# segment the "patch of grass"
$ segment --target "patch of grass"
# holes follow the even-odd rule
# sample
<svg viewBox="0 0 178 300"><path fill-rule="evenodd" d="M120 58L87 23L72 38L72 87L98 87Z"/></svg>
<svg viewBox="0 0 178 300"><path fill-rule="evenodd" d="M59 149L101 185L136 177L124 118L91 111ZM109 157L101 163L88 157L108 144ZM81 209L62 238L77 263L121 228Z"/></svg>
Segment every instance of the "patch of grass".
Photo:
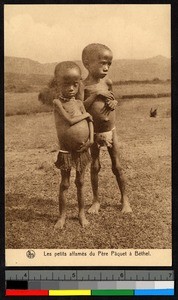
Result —
<svg viewBox="0 0 178 300"><path fill-rule="evenodd" d="M166 96L170 96L171 90L171 85L168 81L168 83L156 84L139 84L121 85L115 85L114 84L113 89L116 99L123 96L126 98L127 95L151 95L149 94L155 95L164 93L168 94L168 93L170 94Z"/></svg>
<svg viewBox="0 0 178 300"><path fill-rule="evenodd" d="M52 111L52 107L50 107L46 105L42 105L38 100L38 93L34 92L35 93L6 93L5 96L5 115L8 116L28 114L32 114L42 112L47 112Z"/></svg>

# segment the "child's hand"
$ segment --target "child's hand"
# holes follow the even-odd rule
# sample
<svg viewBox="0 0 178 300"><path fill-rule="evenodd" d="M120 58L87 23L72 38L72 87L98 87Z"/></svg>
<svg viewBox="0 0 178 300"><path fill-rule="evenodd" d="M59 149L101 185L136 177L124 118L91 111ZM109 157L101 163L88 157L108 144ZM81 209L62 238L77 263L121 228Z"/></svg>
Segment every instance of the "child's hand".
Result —
<svg viewBox="0 0 178 300"><path fill-rule="evenodd" d="M113 99L115 100L107 100L106 104L112 111L116 109L116 107L118 104L117 100Z"/></svg>
<svg viewBox="0 0 178 300"><path fill-rule="evenodd" d="M90 114L87 119L89 123L90 122L93 122L93 118Z"/></svg>
<svg viewBox="0 0 178 300"><path fill-rule="evenodd" d="M115 99L114 96L113 92L105 89L100 89L96 91L97 96L101 95L102 96L106 98L106 99L113 100Z"/></svg>
<svg viewBox="0 0 178 300"><path fill-rule="evenodd" d="M82 144L79 150L76 151L80 153L86 151L93 143L94 142L89 139L87 142Z"/></svg>
<svg viewBox="0 0 178 300"><path fill-rule="evenodd" d="M87 112L86 111L83 115L85 118L86 119L89 121L93 122L93 119L91 115Z"/></svg>
<svg viewBox="0 0 178 300"><path fill-rule="evenodd" d="M87 112L86 112L82 115L86 118L90 118L92 116Z"/></svg>

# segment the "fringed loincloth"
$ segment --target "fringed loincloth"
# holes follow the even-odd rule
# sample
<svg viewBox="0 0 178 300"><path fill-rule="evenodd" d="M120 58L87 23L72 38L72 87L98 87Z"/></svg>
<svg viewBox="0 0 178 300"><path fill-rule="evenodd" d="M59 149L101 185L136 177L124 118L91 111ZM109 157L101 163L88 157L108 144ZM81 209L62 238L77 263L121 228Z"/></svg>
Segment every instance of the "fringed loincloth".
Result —
<svg viewBox="0 0 178 300"><path fill-rule="evenodd" d="M111 130L106 132L96 133L94 135L94 139L96 143L97 143L99 147L101 147L105 146L109 148L112 148L113 142L113 131L115 128L115 127Z"/></svg>
<svg viewBox="0 0 178 300"><path fill-rule="evenodd" d="M84 151L79 153L80 152L71 152L60 150L59 151L57 158L57 162L56 160L55 165L58 169L65 170L71 170L72 166L73 167L79 172L82 172L90 161L91 161L91 157L89 151L89 150Z"/></svg>

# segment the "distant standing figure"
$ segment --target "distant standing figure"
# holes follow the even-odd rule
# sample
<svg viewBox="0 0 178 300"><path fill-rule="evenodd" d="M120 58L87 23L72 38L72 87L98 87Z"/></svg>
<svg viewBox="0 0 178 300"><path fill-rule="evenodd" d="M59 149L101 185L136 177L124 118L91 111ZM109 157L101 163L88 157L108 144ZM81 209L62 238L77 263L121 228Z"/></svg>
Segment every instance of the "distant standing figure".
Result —
<svg viewBox="0 0 178 300"><path fill-rule="evenodd" d="M68 190L70 183L70 175L72 166L76 168L76 177L75 182L77 189L77 193L79 212L79 218L80 224L84 227L89 223L85 216L84 205L84 193L83 189L85 169L90 160L90 157L88 149L93 142L93 123L91 115L86 111L81 100L74 99L78 91L81 78L81 71L76 63L68 61L66 62L62 62L57 65L55 69L55 74L53 82L53 86L55 86L57 98L53 100L55 121L60 150L59 151L57 160L55 164L61 171L61 181L59 191L59 204L60 216L55 226L55 229L62 229L65 223L66 217L66 193Z"/></svg>
<svg viewBox="0 0 178 300"><path fill-rule="evenodd" d="M98 214L100 203L98 195L98 174L100 170L100 161L99 156L101 147L106 145L112 162L112 170L116 178L121 193L122 213L128 213L132 212L125 189L125 181L120 163L119 152L119 147L115 124L115 109L117 104L112 91L112 81L108 79L104 81L104 78L107 74L111 64L113 56L111 51L107 46L100 44L90 44L85 47L82 53L82 60L85 67L88 71L88 77L83 81L84 89L84 104L87 111L92 115L94 123L94 143L91 147L92 164L91 165L91 181L93 193L93 203L88 212Z"/></svg>

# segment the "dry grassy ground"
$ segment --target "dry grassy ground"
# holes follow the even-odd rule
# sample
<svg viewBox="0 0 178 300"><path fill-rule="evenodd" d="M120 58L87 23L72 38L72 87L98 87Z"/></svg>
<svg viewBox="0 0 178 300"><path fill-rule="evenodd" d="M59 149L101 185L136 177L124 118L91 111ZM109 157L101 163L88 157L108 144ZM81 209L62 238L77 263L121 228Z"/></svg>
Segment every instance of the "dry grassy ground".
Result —
<svg viewBox="0 0 178 300"><path fill-rule="evenodd" d="M122 215L119 208L120 197L116 183L110 167L110 162L107 151L101 150L101 166L99 189L102 204L99 217L87 215L91 225L86 229L82 229L77 218L78 213L76 195L76 189L74 183L75 171L72 172L71 185L68 195L68 216L65 228L57 234L52 231L58 216L58 188L60 177L59 171L54 166L58 148L52 112L24 115L17 115L6 117L6 225L6 248L13 248L171 248L171 131L170 108L170 98L161 98L159 99L138 99L122 102L117 109L117 128L120 144L120 149L122 164L127 180L127 191L134 214L133 216ZM92 197L88 167L85 180L86 209L91 205ZM149 111L151 107L158 107L158 118L149 118Z"/></svg>
<svg viewBox="0 0 178 300"><path fill-rule="evenodd" d="M152 84L151 83L147 84L142 83L136 84L118 85L113 85L114 93L116 96L117 98L117 95L123 95L148 94L153 94L166 93L170 93L171 91L171 86L169 82L164 82L166 83Z"/></svg>
<svg viewBox="0 0 178 300"><path fill-rule="evenodd" d="M50 107L43 105L38 101L37 102L38 97L38 93L36 92L32 92L34 93L6 93L5 96L5 112L6 116L17 115L30 114L42 112L46 112L51 111L51 107Z"/></svg>

